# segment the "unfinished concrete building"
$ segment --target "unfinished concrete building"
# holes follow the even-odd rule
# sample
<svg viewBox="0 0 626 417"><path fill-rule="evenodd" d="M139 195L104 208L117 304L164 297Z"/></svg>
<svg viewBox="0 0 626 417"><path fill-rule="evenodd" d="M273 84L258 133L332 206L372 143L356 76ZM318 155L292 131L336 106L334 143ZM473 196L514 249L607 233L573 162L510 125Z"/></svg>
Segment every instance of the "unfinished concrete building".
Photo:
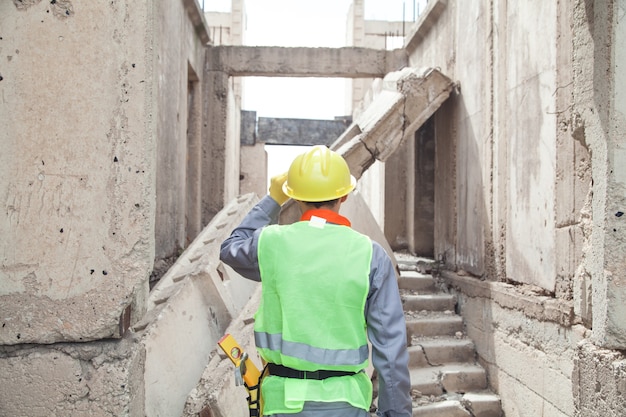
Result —
<svg viewBox="0 0 626 417"><path fill-rule="evenodd" d="M590 0L554 1L432 0L416 21L408 24L403 47L392 51L371 43L367 35L386 23L364 21L364 0L354 0L348 16L350 45L344 48L243 47L244 1L234 0L230 15L204 15L196 0L86 2L67 0L17 0L0 2L0 193L2 205L0 224L0 414L4 416L247 416L244 388L235 386L230 362L219 354L216 343L225 332L233 333L252 354L251 325L260 286L245 280L217 260L219 244L264 191L264 182L246 183L246 170L265 171L263 145L242 144L241 77L255 75L353 78L351 124L331 145L345 156L360 182L346 213L356 227L395 252L409 329L415 416L616 417L626 414L626 139L623 67L626 62L625 2ZM286 206L281 221L293 221L293 206Z"/></svg>

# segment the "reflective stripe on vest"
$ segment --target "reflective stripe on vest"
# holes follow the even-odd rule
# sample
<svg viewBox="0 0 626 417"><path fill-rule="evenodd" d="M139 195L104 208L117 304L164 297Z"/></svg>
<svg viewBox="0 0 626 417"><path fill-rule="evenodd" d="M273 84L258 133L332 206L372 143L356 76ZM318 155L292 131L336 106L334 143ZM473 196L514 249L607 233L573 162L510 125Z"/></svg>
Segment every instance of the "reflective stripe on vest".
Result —
<svg viewBox="0 0 626 417"><path fill-rule="evenodd" d="M301 343L287 341L283 340L282 334L271 334L255 331L255 342L257 347L261 349L266 349L270 351L279 351L284 355L305 359L316 364L323 364L327 365L323 369L331 370L348 365L357 366L358 370L362 369L362 365L368 359L369 351L367 345L363 345L356 349L327 349L311 346Z"/></svg>

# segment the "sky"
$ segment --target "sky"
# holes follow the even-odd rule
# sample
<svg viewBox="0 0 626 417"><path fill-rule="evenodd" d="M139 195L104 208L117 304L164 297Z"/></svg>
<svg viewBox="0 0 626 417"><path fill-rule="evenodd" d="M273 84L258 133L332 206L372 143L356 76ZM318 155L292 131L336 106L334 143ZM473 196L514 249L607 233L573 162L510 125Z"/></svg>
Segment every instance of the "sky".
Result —
<svg viewBox="0 0 626 417"><path fill-rule="evenodd" d="M251 46L320 47L346 47L346 31L347 13L353 0L247 0L245 4L247 15L247 26L245 30L244 43ZM346 101L347 80L335 78L286 78L248 77L243 79L244 91L242 106L244 110L256 111L258 117L274 117L316 119L332 119L337 116L345 116L347 106ZM365 0L365 19L370 20L401 21L405 15L408 20L413 20L413 9L424 8L427 0ZM199 0L207 11L230 12L230 0Z"/></svg>

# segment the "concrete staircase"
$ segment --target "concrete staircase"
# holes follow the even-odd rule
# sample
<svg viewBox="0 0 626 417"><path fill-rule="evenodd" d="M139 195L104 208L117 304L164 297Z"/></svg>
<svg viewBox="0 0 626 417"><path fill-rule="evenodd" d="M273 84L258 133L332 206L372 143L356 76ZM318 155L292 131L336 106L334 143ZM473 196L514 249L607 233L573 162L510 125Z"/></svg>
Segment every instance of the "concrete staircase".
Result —
<svg viewBox="0 0 626 417"><path fill-rule="evenodd" d="M502 417L502 411L499 397L489 390L486 371L477 361L474 343L464 335L463 318L455 312L456 304L455 296L447 292L445 288L437 284L431 273L435 262L401 254L396 254L400 271L399 285L405 313L409 348L413 406L413 417Z"/></svg>

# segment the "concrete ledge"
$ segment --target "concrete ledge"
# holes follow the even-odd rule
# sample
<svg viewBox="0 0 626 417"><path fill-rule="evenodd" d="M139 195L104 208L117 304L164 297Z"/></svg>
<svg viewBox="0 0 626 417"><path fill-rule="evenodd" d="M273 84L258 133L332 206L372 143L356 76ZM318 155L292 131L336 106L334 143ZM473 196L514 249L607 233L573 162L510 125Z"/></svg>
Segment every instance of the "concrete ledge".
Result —
<svg viewBox="0 0 626 417"><path fill-rule="evenodd" d="M554 322L567 327L577 324L572 301L561 300L546 296L532 293L528 286L515 286L500 282L482 281L476 278L466 276L462 276L450 271L441 271L441 276L447 284L466 295L470 297L477 297L491 299L502 307L518 310L529 317L541 321Z"/></svg>

